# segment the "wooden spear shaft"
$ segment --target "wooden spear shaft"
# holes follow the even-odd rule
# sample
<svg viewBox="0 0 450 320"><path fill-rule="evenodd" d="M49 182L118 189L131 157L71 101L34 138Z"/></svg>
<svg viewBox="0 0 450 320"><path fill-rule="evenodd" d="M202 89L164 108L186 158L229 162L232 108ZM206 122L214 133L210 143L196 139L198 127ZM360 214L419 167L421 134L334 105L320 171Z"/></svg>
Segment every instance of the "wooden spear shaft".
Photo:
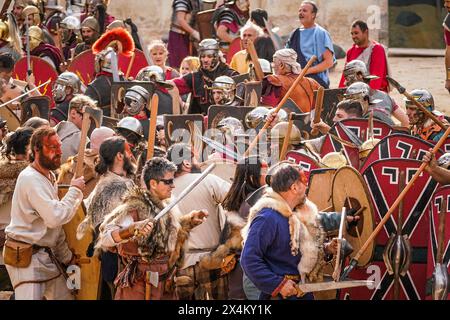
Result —
<svg viewBox="0 0 450 320"><path fill-rule="evenodd" d="M358 260L367 249L370 244L375 238L384 226L389 219L392 214L397 208L404 198L408 192L410 188L411 188L422 173L428 164L426 163L422 163L418 170L403 190L383 218L363 245L355 256L353 260ZM450 126L435 146L431 152L433 155L437 152L444 143L446 139L450 133Z"/></svg>
<svg viewBox="0 0 450 320"><path fill-rule="evenodd" d="M286 102L290 97L293 91L306 74L308 70L316 60L317 58L316 56L312 56L305 67L297 78L292 85L286 94L275 109L274 113L277 114L281 108ZM261 137L265 132L269 126L271 121L267 120L265 124L253 141L251 143L246 151L244 156L249 156L250 153L256 145Z"/></svg>

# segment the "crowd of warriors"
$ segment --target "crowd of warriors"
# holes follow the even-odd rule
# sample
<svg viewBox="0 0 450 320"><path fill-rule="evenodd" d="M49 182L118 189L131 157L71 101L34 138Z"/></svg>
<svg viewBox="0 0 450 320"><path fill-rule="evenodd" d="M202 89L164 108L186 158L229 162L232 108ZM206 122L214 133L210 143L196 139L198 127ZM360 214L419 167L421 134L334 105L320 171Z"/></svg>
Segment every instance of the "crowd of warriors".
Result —
<svg viewBox="0 0 450 320"><path fill-rule="evenodd" d="M273 297L312 299L313 294L299 295L294 282L316 279L322 262L331 260L337 249L337 240L324 237L322 231L337 230L340 213L321 213L306 196L307 178L300 167L284 162L268 164L261 155L236 159L232 183L210 174L195 189L158 221L153 218L202 174L195 146L184 143L169 144L161 117L157 120L153 157L147 158L151 114L149 90L138 82L151 83L161 98L157 114L207 114L210 106L244 106L243 86L235 80L238 75L255 74L255 63L259 63L263 71L261 99L257 103L270 109L278 105L313 55L318 58L290 95L298 114L314 112L314 92L321 87L330 89L329 70L336 64L335 50L330 33L315 22L320 8L312 1L302 1L299 10L300 27L294 30L285 41L274 32L267 11L260 9L251 10L248 0L218 1L212 20L214 28L212 38L202 39L195 16L204 7L201 0L173 0L173 15L167 44L157 39L145 48L131 19L117 20L108 13L108 1L88 0L85 7L74 5L64 8L53 1L15 0L12 10L0 20L0 103L17 100L7 106L12 113L27 98L40 96L35 79L40 70L33 70L21 81L13 78L14 66L19 59L28 55L42 58L59 73L52 89L53 102L47 119L32 117L15 130L8 130L8 122L0 117L0 243L5 252L0 265L0 291L14 291L15 299L72 299L61 270L80 261L68 247L62 226L71 221L82 201L87 215L77 228L77 238L92 232L91 253L101 261L100 299L269 299ZM408 98L401 107L389 95L387 49L369 37L369 28L363 20L351 24L353 46L348 50L346 63L339 87L346 88L345 99L338 104L333 121L373 117L390 125L409 128L411 134L427 141L437 142L445 132ZM82 157L78 154L83 138L83 122L87 108L99 110L107 117L119 116L114 127L101 126L90 131ZM149 65L132 78L117 70L117 56L130 54L137 49L147 51ZM85 84L76 73L67 70L72 60L87 50L95 53L95 74L91 82ZM331 127L323 121L310 124L324 136L303 142L304 152L318 154ZM424 159L428 164L427 171L442 184L449 183L449 172L429 152ZM423 88L411 91L412 96L444 123L446 118L437 110L431 93ZM134 81L124 94L122 109L117 113L111 101L111 86L116 81ZM243 121L233 118L219 123L226 140L233 146L233 136L243 132ZM280 115L266 113L272 128L283 128L293 150L302 133L294 126L288 138ZM22 261L15 261L7 252L20 247ZM230 47L237 38L241 41L240 50L231 55ZM57 185L69 185L67 193L59 198ZM346 220L355 224L359 219L351 209ZM75 174L78 161L84 162L82 176ZM248 46L254 46L259 60L253 61Z"/></svg>

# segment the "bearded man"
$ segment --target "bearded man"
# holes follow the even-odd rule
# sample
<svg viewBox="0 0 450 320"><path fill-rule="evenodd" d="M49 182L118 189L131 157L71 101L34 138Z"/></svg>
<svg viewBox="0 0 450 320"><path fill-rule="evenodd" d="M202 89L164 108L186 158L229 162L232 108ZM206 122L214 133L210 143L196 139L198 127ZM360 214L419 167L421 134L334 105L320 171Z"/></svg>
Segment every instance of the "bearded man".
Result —
<svg viewBox="0 0 450 320"><path fill-rule="evenodd" d="M95 17L87 17L81 24L81 34L83 42L79 43L75 48L74 53L74 57L83 52L91 49L94 42L99 38L100 34L100 27L98 22Z"/></svg>
<svg viewBox="0 0 450 320"><path fill-rule="evenodd" d="M60 168L62 152L60 139L53 128L45 127L35 131L31 139L30 147L31 151L30 159L32 163L19 174L13 196L11 212L11 222L5 230L6 238L4 253L4 261L14 288L16 299L48 300L59 299L72 299L73 297L67 286L64 276L65 270L64 265L76 263L76 258L69 249L62 226L72 220L83 196L82 190L85 186L83 177L72 180L67 194L60 200L55 176L52 171Z"/></svg>

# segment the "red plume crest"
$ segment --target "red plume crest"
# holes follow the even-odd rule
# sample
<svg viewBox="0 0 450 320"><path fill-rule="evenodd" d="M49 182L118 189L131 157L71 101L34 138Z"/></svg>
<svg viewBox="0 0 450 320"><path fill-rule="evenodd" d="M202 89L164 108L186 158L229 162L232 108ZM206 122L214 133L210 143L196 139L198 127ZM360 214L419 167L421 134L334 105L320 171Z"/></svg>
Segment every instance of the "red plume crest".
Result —
<svg viewBox="0 0 450 320"><path fill-rule="evenodd" d="M132 36L125 29L121 28L117 28L106 32L93 44L92 49L93 54L97 54L105 49L109 46L114 42L120 42L122 49L122 54L126 56L131 56L135 49L135 45Z"/></svg>

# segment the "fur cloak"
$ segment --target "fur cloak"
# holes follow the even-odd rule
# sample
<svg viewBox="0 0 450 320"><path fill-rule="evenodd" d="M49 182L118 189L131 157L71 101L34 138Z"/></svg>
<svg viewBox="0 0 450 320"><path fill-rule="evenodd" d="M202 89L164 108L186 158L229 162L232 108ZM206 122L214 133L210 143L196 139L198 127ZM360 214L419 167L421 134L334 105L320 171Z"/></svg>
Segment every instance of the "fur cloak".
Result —
<svg viewBox="0 0 450 320"><path fill-rule="evenodd" d="M247 223L242 230L242 236L245 242L248 235L250 226L253 220L262 209L267 208L274 210L289 220L291 254L295 256L299 253L301 254L301 259L297 269L303 280L309 273L316 272L318 263L320 263L323 257L323 233L321 230L319 220L319 213L316 205L307 199L305 203L299 206L292 211L284 199L269 187L264 195L250 210Z"/></svg>
<svg viewBox="0 0 450 320"><path fill-rule="evenodd" d="M189 235L190 230L195 226L191 224L192 214L182 216L175 207L164 216L154 225L153 229L147 238L139 238L131 241L137 241L139 253L144 260L149 261L158 256L163 255L170 255L169 267L174 265L180 258L182 254L182 249ZM105 217L104 221L100 226L100 234L97 245L97 249L104 236L106 236L105 230L111 225L119 225L127 216L132 215L135 222L155 218L158 213L166 206L170 203L170 199L162 201L151 195L148 191L138 187L135 187L126 193L122 204Z"/></svg>
<svg viewBox="0 0 450 320"><path fill-rule="evenodd" d="M105 216L113 211L121 202L122 198L128 190L134 186L133 180L119 176L113 173L108 172L108 173L101 177L97 185L88 199L87 212L85 219L80 224L77 229L77 239L82 239L82 238L89 228L94 230L102 223Z"/></svg>

